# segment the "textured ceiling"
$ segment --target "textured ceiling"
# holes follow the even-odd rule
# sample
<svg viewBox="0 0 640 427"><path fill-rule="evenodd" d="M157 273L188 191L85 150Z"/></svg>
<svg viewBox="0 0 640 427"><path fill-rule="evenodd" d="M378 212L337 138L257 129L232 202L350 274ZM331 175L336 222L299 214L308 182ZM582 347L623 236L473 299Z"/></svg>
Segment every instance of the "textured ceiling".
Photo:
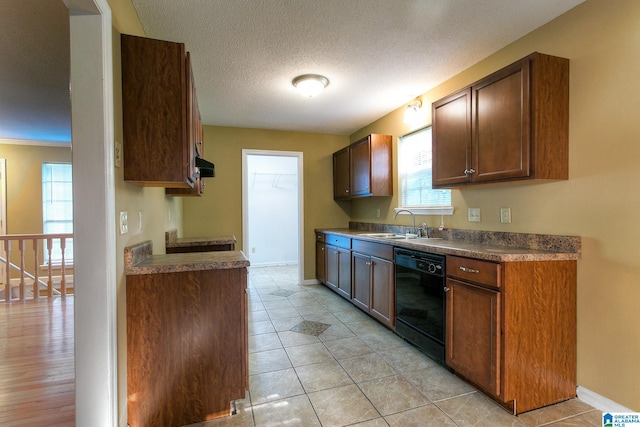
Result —
<svg viewBox="0 0 640 427"><path fill-rule="evenodd" d="M216 0L132 0L148 37L185 43L191 54L203 123L212 125L349 134L407 102L582 2L577 0ZM68 113L68 21L62 0L1 0L0 17L4 32L9 27L10 37L2 37L0 54L11 61L0 61L0 138L9 137L6 130L18 124L22 127L45 125L57 135L61 117ZM316 98L304 98L293 90L291 79L305 73L323 74L331 81L326 91ZM5 117L10 117L14 125L7 125ZM16 48L28 41L32 46Z"/></svg>
<svg viewBox="0 0 640 427"><path fill-rule="evenodd" d="M3 32L0 41L0 138L22 139L52 141L70 141L70 102L69 87L70 57L69 34L69 11L61 0L0 0L0 26Z"/></svg>

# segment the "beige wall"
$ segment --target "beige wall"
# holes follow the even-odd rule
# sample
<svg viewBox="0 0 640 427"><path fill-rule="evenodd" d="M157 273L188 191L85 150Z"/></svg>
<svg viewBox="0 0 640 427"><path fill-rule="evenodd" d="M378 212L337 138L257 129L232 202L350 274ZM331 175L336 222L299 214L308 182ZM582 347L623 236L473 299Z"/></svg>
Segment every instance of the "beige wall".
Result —
<svg viewBox="0 0 640 427"><path fill-rule="evenodd" d="M242 250L242 149L303 152L304 208L304 279L315 279L315 240L314 229L321 227L348 227L350 207L349 202L338 204L333 201L332 153L349 144L348 136L235 128L204 126L204 157L216 165L216 177L206 180L205 193L201 198L185 198L183 205L184 222L183 227L185 237L211 236L234 234L238 242L237 248Z"/></svg>
<svg viewBox="0 0 640 427"><path fill-rule="evenodd" d="M637 305L640 300L640 228L635 214L640 210L638 187L640 176L636 163L640 155L640 85L637 81L640 70L640 2L629 0L610 2L590 0L425 94L423 103L428 106L435 100L535 51L570 58L570 176L568 181L540 184L514 184L457 190L453 192L454 216L445 218L445 226L457 228L557 234L582 236L583 253L578 265L578 384L634 410L640 410L640 322ZM409 130L402 124L400 108L352 135L352 140L369 133L389 133L400 136ZM375 219L375 207L387 207L386 202L374 200L352 201L352 220L393 223L393 210L386 209L382 219ZM482 223L470 223L466 220L468 206L482 208ZM511 207L513 224L500 224L499 207ZM439 218L419 216L433 226L438 224ZM389 207L397 207L395 196Z"/></svg>

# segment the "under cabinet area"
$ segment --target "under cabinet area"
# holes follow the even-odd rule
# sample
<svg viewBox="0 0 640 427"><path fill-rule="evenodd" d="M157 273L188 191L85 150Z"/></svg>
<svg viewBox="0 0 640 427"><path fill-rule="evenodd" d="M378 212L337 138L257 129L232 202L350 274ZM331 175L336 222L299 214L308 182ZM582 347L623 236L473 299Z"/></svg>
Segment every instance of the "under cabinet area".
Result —
<svg viewBox="0 0 640 427"><path fill-rule="evenodd" d="M203 160L202 127L191 66L190 56L184 44L122 34L121 39L122 73L123 137L124 181L143 186L164 187L170 189L166 194L179 195L200 195L203 188L200 172ZM211 171L213 166L204 160Z"/></svg>
<svg viewBox="0 0 640 427"><path fill-rule="evenodd" d="M463 89L434 102L432 106L433 130L433 187L443 188L482 183L527 179L544 180L568 180L569 63L569 59L534 53Z"/></svg>
<svg viewBox="0 0 640 427"><path fill-rule="evenodd" d="M392 139L390 135L372 134L338 151L333 154L334 196L334 200L346 200L360 197L383 196L393 196L392 159Z"/></svg>
<svg viewBox="0 0 640 427"><path fill-rule="evenodd" d="M497 263L449 255L446 259L447 282L446 305L447 314L446 329L446 363L459 375L465 378L516 414L576 397L576 261L534 261Z"/></svg>

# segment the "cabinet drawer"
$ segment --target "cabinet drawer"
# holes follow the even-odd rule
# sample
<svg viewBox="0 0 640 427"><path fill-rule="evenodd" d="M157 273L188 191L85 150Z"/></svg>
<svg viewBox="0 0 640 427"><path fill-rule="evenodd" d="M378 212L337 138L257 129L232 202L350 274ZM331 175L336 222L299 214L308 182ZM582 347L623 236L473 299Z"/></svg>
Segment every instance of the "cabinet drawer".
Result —
<svg viewBox="0 0 640 427"><path fill-rule="evenodd" d="M332 234L326 234L325 237L325 243L335 246L347 249L351 249L351 238Z"/></svg>
<svg viewBox="0 0 640 427"><path fill-rule="evenodd" d="M325 235L324 233L316 232L316 241L319 242L325 242Z"/></svg>
<svg viewBox="0 0 640 427"><path fill-rule="evenodd" d="M354 239L352 243L352 250L367 255L390 260L393 260L393 246L385 244L365 241Z"/></svg>
<svg viewBox="0 0 640 427"><path fill-rule="evenodd" d="M500 264L475 259L452 256L446 256L446 266L447 276L461 279L465 281L478 283L497 288L501 287L500 270Z"/></svg>

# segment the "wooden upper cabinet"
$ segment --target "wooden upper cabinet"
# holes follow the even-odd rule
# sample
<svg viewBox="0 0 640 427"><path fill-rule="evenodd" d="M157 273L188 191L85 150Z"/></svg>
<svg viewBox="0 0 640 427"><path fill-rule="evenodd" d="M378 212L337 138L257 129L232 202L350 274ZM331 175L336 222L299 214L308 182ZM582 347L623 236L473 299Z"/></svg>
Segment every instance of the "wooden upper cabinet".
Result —
<svg viewBox="0 0 640 427"><path fill-rule="evenodd" d="M433 185L441 186L469 182L468 168L470 170L471 148L471 91L469 87L433 103L432 147L433 155L432 171L433 175Z"/></svg>
<svg viewBox="0 0 640 427"><path fill-rule="evenodd" d="M376 196L393 196L392 166L392 140L390 135L372 134L333 154L334 156L334 200Z"/></svg>
<svg viewBox="0 0 640 427"><path fill-rule="evenodd" d="M124 165L124 180L142 186L191 189L195 184L196 178L195 157L193 88L191 66L184 44L127 35L121 36L122 60L123 145Z"/></svg>
<svg viewBox="0 0 640 427"><path fill-rule="evenodd" d="M338 151L333 154L334 188L334 199L348 199L351 197L350 192L350 164L349 147L345 147L344 149Z"/></svg>
<svg viewBox="0 0 640 427"><path fill-rule="evenodd" d="M433 103L433 154L434 158L433 181L435 187L445 187L476 183L529 179L554 180L568 179L568 119L569 97L569 60L537 53L533 54L500 70L464 89Z"/></svg>

